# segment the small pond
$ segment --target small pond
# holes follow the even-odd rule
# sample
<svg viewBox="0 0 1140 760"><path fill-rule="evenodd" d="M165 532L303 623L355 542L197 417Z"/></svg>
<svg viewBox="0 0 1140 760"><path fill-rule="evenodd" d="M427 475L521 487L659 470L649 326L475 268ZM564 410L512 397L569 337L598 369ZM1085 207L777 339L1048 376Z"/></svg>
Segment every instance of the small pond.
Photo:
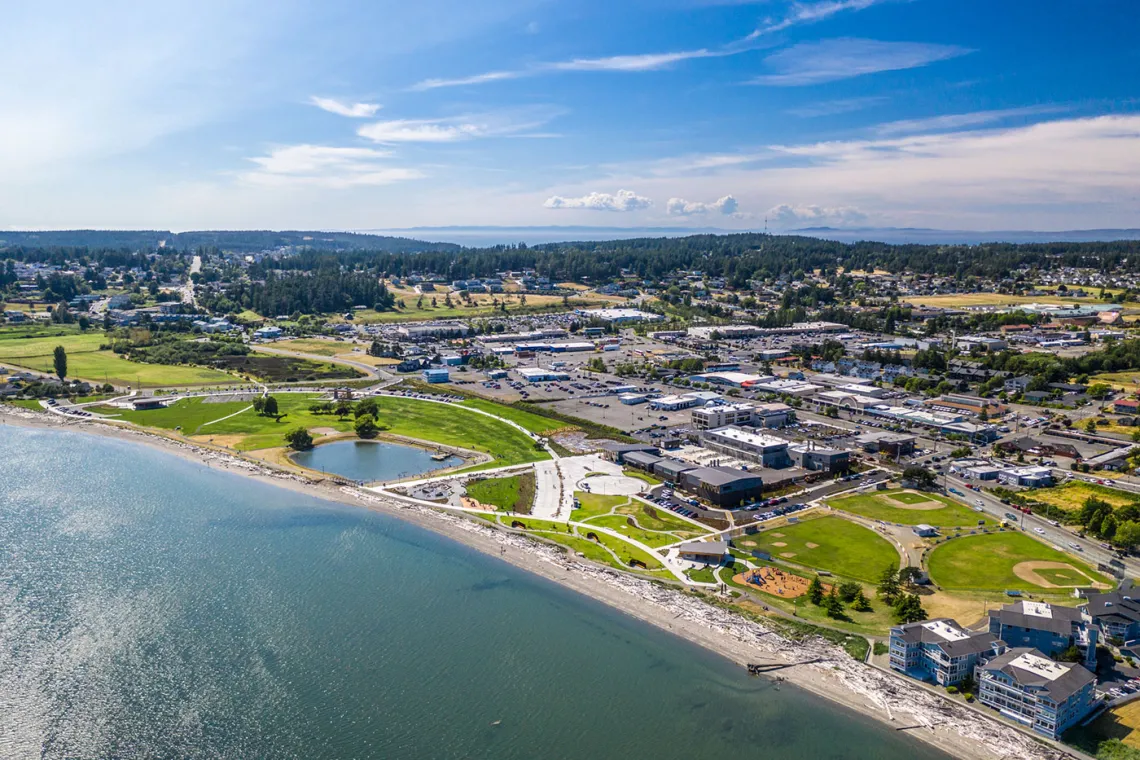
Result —
<svg viewBox="0 0 1140 760"><path fill-rule="evenodd" d="M311 469L334 474L356 481L385 481L412 477L440 469L462 465L463 459L457 456L449 456L441 461L432 458L433 452L412 446L376 441L344 440L317 446L310 450L293 454L292 459L296 464Z"/></svg>

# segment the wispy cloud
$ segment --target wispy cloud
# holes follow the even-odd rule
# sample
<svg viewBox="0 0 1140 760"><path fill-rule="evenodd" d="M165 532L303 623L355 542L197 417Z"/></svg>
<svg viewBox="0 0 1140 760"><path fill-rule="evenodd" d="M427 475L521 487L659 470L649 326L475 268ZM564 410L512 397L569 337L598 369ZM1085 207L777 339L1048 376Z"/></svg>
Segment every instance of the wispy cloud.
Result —
<svg viewBox="0 0 1140 760"><path fill-rule="evenodd" d="M745 39L752 40L768 34L772 34L795 26L819 22L845 11L859 11L890 0L824 0L820 2L794 2L784 16L778 19L770 18Z"/></svg>
<svg viewBox="0 0 1140 760"><path fill-rule="evenodd" d="M359 136L380 144L407 143L449 143L481 138L508 136L529 137L551 137L549 133L535 134L530 132L547 123L561 112L551 108L536 108L454 117L442 119L406 119L375 122L361 127L356 131Z"/></svg>
<svg viewBox="0 0 1140 760"><path fill-rule="evenodd" d="M850 226L867 222L867 215L854 206L826 207L813 204L801 205L779 204L766 211L766 219L778 227L785 227L803 225L825 225Z"/></svg>
<svg viewBox="0 0 1140 760"><path fill-rule="evenodd" d="M325 111L342 116L352 118L368 118L374 116L380 109L381 105L361 102L347 103L336 99L313 96L309 99L311 104Z"/></svg>
<svg viewBox="0 0 1140 760"><path fill-rule="evenodd" d="M798 44L770 55L765 60L765 65L775 72L752 80L754 84L782 86L802 86L840 80L878 72L916 68L935 62L965 55L974 51L959 46L923 43L893 42L853 38L838 38Z"/></svg>
<svg viewBox="0 0 1140 760"><path fill-rule="evenodd" d="M731 50L713 51L705 49L696 50L588 58L578 58L566 61L540 63L523 69L494 71L463 77L448 79L426 79L414 85L409 89L420 91L454 86L475 85L534 76L554 72L641 72L659 70L686 60L733 55L743 50Z"/></svg>
<svg viewBox="0 0 1140 760"><path fill-rule="evenodd" d="M669 198L666 207L667 214L674 216L684 216L703 215L712 212L730 216L737 213L738 201L731 195L726 195L711 203L689 201L679 198Z"/></svg>
<svg viewBox="0 0 1140 760"><path fill-rule="evenodd" d="M639 195L633 191L622 189L613 194L593 192L580 197L572 197L552 196L543 203L544 207L550 209L574 209L598 211L628 212L646 209L653 205L651 199Z"/></svg>
<svg viewBox="0 0 1140 760"><path fill-rule="evenodd" d="M1018 108L993 110L944 115L921 119L901 120L885 123L875 127L875 132L886 136L952 130L992 124L1020 117L1060 113L1069 110L1066 106L1043 105Z"/></svg>
<svg viewBox="0 0 1140 760"><path fill-rule="evenodd" d="M239 176L246 181L254 184L275 186L290 185L306 185L331 188L346 188L371 185L381 185L424 177L418 169L391 166L383 162L391 156L389 151L356 147L340 147L306 144L275 147L268 155L250 158L257 168Z"/></svg>
<svg viewBox="0 0 1140 760"><path fill-rule="evenodd" d="M805 118L812 118L854 112L885 103L890 99L885 96L867 96L823 101L799 107L788 109L786 113Z"/></svg>

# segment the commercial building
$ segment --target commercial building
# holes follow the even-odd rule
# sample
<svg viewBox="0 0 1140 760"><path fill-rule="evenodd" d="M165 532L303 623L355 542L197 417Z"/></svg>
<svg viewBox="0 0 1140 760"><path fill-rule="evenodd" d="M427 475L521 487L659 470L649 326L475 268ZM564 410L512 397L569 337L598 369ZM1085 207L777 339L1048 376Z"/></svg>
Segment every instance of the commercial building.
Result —
<svg viewBox="0 0 1140 760"><path fill-rule="evenodd" d="M763 376L739 372L727 371L708 372L691 376L691 382L703 382L718 385L741 388L750 388L760 383L776 380L773 376Z"/></svg>
<svg viewBox="0 0 1140 760"><path fill-rule="evenodd" d="M651 409L667 411L676 411L705 405L712 401L720 398L719 394L713 394L711 399L706 394L698 393L687 393L682 395L669 395L650 400L649 405Z"/></svg>
<svg viewBox="0 0 1140 760"><path fill-rule="evenodd" d="M648 472L652 471L654 465L664 460L664 458L654 453L646 451L633 451L624 454L622 458L624 464L635 467Z"/></svg>
<svg viewBox="0 0 1140 760"><path fill-rule="evenodd" d="M686 333L690 337L705 340L711 340L717 337L723 340L733 340L757 337L763 334L762 329L752 325L717 325L713 326L701 326L689 328Z"/></svg>
<svg viewBox="0 0 1140 760"><path fill-rule="evenodd" d="M755 420L755 408L749 404L729 404L725 405L708 405L702 408L694 409L691 414L691 421L694 428L700 430L724 427L728 425L751 425Z"/></svg>
<svg viewBox="0 0 1140 760"><path fill-rule="evenodd" d="M709 449L723 453L736 458L759 463L766 467L777 469L790 466L793 462L788 452L788 441L772 436L749 431L738 427L726 427L718 429L705 431L702 435L702 445Z"/></svg>
<svg viewBox="0 0 1140 760"><path fill-rule="evenodd" d="M1084 666L1095 669L1098 631L1089 614L1077 608L1057 606L1042 602L1020 601L989 612L989 632L1011 647L1029 647L1056 657L1074 645L1082 652Z"/></svg>
<svg viewBox="0 0 1140 760"><path fill-rule="evenodd" d="M397 333L401 338L415 342L436 338L457 338L467 336L470 331L468 326L460 322L441 322L437 323L414 324L402 326L397 329Z"/></svg>
<svg viewBox="0 0 1140 760"><path fill-rule="evenodd" d="M634 453L658 454L659 450L656 445L645 443L624 443L609 440L600 442L600 447L603 451L606 458L619 464L625 463L626 457Z"/></svg>
<svg viewBox="0 0 1140 760"><path fill-rule="evenodd" d="M988 632L973 632L964 628L951 618L941 618L892 627L890 631L890 668L917 679L932 682L943 687L956 684L973 671L981 656L988 654L996 654L995 647L1000 648L1001 642Z"/></svg>
<svg viewBox="0 0 1140 760"><path fill-rule="evenodd" d="M788 453L794 465L806 470L833 473L840 473L845 472L849 469L850 459L850 453L846 450L830 448L823 448L808 444L789 445Z"/></svg>
<svg viewBox="0 0 1140 760"><path fill-rule="evenodd" d="M425 381L429 383L444 383L449 382L450 377L448 368L430 368L424 370L422 374Z"/></svg>
<svg viewBox="0 0 1140 760"><path fill-rule="evenodd" d="M910 455L915 451L916 436L879 431L874 431L857 437L856 442L864 451L882 453L894 457Z"/></svg>
<svg viewBox="0 0 1140 760"><path fill-rule="evenodd" d="M959 337L955 339L955 347L963 351L969 352L975 347L980 347L985 350L995 352L1004 350L1008 346L1007 341L997 338L979 335L968 335Z"/></svg>
<svg viewBox="0 0 1140 760"><path fill-rule="evenodd" d="M545 382L568 380L570 377L569 373L555 370L536 367L522 367L515 370L523 379L530 383Z"/></svg>
<svg viewBox="0 0 1140 760"><path fill-rule="evenodd" d="M698 467L684 471L680 475L679 487L719 507L730 508L738 506L743 502L758 499L763 490L763 482L761 476L743 471L725 467Z"/></svg>
<svg viewBox="0 0 1140 760"><path fill-rule="evenodd" d="M597 319L614 324L620 324L644 322L657 322L665 320L662 315L635 309L612 308L608 309L579 310L578 313L589 318Z"/></svg>
<svg viewBox="0 0 1140 760"><path fill-rule="evenodd" d="M649 395L642 393L621 393L618 397L621 404L626 405L637 405L642 403L646 403L649 399Z"/></svg>
<svg viewBox="0 0 1140 760"><path fill-rule="evenodd" d="M1015 485L1032 488L1049 487L1053 482L1052 470L1048 467L1038 466L1029 466L1002 470L998 475L998 481L1008 485Z"/></svg>
<svg viewBox="0 0 1140 760"><path fill-rule="evenodd" d="M283 333L280 327L274 326L266 326L258 329L253 332L253 338L260 340L274 340L281 337Z"/></svg>
<svg viewBox="0 0 1140 760"><path fill-rule="evenodd" d="M745 387L760 392L801 397L809 396L822 390L822 386L802 381L787 379L774 379L769 381L753 383Z"/></svg>
<svg viewBox="0 0 1140 760"><path fill-rule="evenodd" d="M976 695L980 702L1052 739L1057 739L1069 728L1085 717L1094 707L1096 678L1089 670L1077 664L1055 662L1034 648L1019 647L1010 649L977 666L975 671Z"/></svg>
<svg viewBox="0 0 1140 760"><path fill-rule="evenodd" d="M789 406L782 403L757 404L754 408L754 424L768 428L781 428L787 425L794 417L794 410Z"/></svg>

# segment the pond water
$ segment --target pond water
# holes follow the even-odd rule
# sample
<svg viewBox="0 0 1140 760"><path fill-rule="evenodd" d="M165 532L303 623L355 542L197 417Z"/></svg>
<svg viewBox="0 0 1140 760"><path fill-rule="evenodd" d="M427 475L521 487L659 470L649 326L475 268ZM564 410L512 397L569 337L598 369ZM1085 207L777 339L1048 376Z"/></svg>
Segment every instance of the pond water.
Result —
<svg viewBox="0 0 1140 760"><path fill-rule="evenodd" d="M433 452L412 446L376 441L344 440L317 446L310 450L292 455L293 461L303 467L334 474L357 481L385 481L411 477L444 468L454 467L462 464L463 458L452 455L441 461L432 460Z"/></svg>

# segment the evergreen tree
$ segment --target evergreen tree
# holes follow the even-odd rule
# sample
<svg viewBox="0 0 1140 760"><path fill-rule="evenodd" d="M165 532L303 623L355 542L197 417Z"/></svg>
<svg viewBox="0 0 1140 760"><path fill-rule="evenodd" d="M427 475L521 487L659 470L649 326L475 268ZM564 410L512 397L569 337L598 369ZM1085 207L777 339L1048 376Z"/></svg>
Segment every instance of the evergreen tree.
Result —
<svg viewBox="0 0 1140 760"><path fill-rule="evenodd" d="M896 619L899 623L910 623L927 619L927 614L918 596L914 594L901 594L893 606Z"/></svg>
<svg viewBox="0 0 1140 760"><path fill-rule="evenodd" d="M827 616L834 618L840 618L844 616L844 610L843 605L837 593L837 586L833 584L831 590L826 599L824 606Z"/></svg>
<svg viewBox="0 0 1140 760"><path fill-rule="evenodd" d="M878 596L887 604L893 606L898 599L901 593L901 585L899 581L897 572L894 567L889 567L881 573L878 589Z"/></svg>
<svg viewBox="0 0 1140 760"><path fill-rule="evenodd" d="M63 346L56 346L53 352L53 365L55 372L62 383L68 374L68 361L66 351Z"/></svg>
<svg viewBox="0 0 1140 760"><path fill-rule="evenodd" d="M807 592L808 597L812 604L821 605L824 595L823 585L818 576L814 576L809 586Z"/></svg>

